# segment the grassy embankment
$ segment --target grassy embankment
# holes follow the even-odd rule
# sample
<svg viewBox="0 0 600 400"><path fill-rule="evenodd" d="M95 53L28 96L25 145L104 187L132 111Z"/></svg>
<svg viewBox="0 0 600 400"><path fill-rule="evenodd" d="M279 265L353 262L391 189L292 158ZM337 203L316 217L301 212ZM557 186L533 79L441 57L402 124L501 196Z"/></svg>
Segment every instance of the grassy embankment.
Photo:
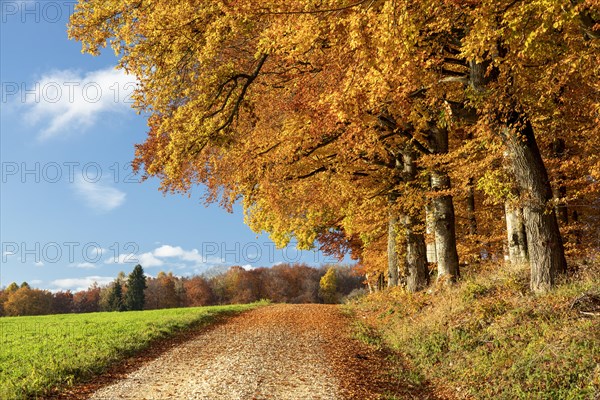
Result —
<svg viewBox="0 0 600 400"><path fill-rule="evenodd" d="M187 328L203 326L212 323L219 317L242 312L266 303L256 303L247 305L219 306L116 313L69 314L32 317L12 317L0 318L0 399L16 399L42 395L53 387L66 386L94 376L106 370L108 366L146 348L152 341L168 337Z"/></svg>
<svg viewBox="0 0 600 400"><path fill-rule="evenodd" d="M498 399L600 399L600 298L581 297L586 294L600 295L600 272L598 266L580 270L577 277L566 278L553 292L542 295L532 295L528 290L528 272L522 268L489 267L489 270L466 270L460 283L451 288L438 288L426 293L412 295L395 290L370 295L350 307L356 318L356 336L376 346L384 346L396 351L405 358L410 367L400 372L403 379L417 384L428 381L455 398Z"/></svg>

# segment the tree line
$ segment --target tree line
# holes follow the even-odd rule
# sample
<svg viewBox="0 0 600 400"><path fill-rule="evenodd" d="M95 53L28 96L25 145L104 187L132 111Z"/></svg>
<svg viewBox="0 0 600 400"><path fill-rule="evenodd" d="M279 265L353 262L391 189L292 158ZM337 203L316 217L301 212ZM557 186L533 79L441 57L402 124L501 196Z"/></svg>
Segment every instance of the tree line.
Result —
<svg viewBox="0 0 600 400"><path fill-rule="evenodd" d="M265 299L273 302L296 303L338 303L348 296L357 296L364 292L363 278L348 266L314 268L303 264L282 264L267 268L258 268L247 270L241 267L232 267L225 273L208 278L203 276L179 277L169 273L161 272L155 277L146 277L142 267L138 265L127 277L122 271L113 282L105 286L100 286L95 283L87 289L73 293L69 291L60 291L54 292L32 288L25 282L20 285L12 283L0 291L0 316L14 316L115 311L143 310L228 304L249 303Z"/></svg>
<svg viewBox="0 0 600 400"><path fill-rule="evenodd" d="M351 2L343 0L254 0L209 2L156 0L152 3L88 0L79 2L68 26L70 37L82 42L84 51L96 55L109 44L120 58L118 66L139 79L135 108L149 113L147 140L136 147L135 170L160 179L163 192L188 192L198 184L206 187L206 202L217 202L230 210L237 201L243 203L247 224L257 232L267 231L278 245L286 245L294 237L302 248L318 247L329 254L351 254L362 264L373 287L402 286L411 292L422 290L430 284L429 262L434 262L436 281L450 284L460 277L460 266L489 258L530 266L532 292L549 291L570 266L599 255L598 231L600 227L600 68L600 3L596 0L522 0L375 0Z"/></svg>

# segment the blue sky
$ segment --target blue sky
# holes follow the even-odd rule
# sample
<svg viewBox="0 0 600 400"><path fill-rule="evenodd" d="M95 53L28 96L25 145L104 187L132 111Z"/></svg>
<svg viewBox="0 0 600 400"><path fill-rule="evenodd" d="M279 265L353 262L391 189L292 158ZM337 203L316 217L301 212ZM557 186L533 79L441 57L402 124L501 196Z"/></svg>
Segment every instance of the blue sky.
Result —
<svg viewBox="0 0 600 400"><path fill-rule="evenodd" d="M317 265L335 261L315 252L299 252L293 248L277 250L265 234L258 236L245 226L240 209L231 214L215 206L205 207L201 200L202 188L195 189L190 197L175 195L162 196L156 181L140 183L129 167L135 144L143 141L147 130L145 117L130 108L129 94L135 83L133 79L114 69L116 59L110 50L98 57L81 54L80 43L67 40L66 25L75 2L66 1L1 1L0 55L1 81L0 125L1 187L0 192L1 252L0 286L27 281L33 286L53 290L80 290L95 281L101 284L109 282L121 271L129 272L139 261L150 276L162 270L183 276L201 272L216 265L270 266L277 263L299 261Z"/></svg>

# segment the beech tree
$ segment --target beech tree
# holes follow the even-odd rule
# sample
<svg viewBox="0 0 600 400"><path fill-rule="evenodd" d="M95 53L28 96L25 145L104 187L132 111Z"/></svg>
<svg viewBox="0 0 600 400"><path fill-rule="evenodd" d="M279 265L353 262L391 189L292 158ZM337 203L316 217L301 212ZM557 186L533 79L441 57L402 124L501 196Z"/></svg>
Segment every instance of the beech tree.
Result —
<svg viewBox="0 0 600 400"><path fill-rule="evenodd" d="M109 44L120 57L119 67L136 76L140 82L135 107L150 113L148 139L137 147L134 167L160 179L164 192L187 192L196 183L207 186L206 199L229 208L242 197L248 224L257 231L267 231L280 246L295 237L303 248L322 242L327 250L352 250L372 276L381 276L386 257L388 282L393 286L404 279L409 290L419 290L427 284L424 244L425 205L429 202L439 279L452 282L459 276L454 197L460 192L452 183L451 176L473 183L480 173L471 168L457 169L465 155L472 159L488 151L504 151L519 194L517 207L523 210L532 291L547 291L566 268L563 242L554 208L564 191L553 192L542 145L560 131L567 147L582 149L597 143L598 119L598 3L592 0L564 4L555 0L515 1L356 1L255 1L196 3L158 0L148 3L130 0L80 0L71 19L69 34L83 43L83 50L95 54ZM586 195L597 193L598 157L588 150L579 150L580 158L590 171L584 174L595 186ZM455 137L466 131L469 139L457 145ZM573 107L577 98L582 98L582 107ZM476 219L471 206L470 227Z"/></svg>
<svg viewBox="0 0 600 400"><path fill-rule="evenodd" d="M329 268L325 274L320 280L320 290L319 292L321 297L325 303L337 303L337 279L336 272L334 268Z"/></svg>

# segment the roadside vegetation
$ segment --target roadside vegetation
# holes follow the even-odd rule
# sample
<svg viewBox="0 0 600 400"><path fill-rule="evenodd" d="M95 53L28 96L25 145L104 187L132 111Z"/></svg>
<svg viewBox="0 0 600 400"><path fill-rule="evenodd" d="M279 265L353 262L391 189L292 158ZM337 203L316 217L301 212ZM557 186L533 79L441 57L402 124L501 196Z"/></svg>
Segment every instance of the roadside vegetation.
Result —
<svg viewBox="0 0 600 400"><path fill-rule="evenodd" d="M600 268L596 267L581 268L574 277L562 280L553 292L534 296L528 289L529 279L526 267L509 267L499 271L491 266L479 266L464 270L465 277L454 287L435 288L430 291L411 294L397 288L387 291L375 293L351 304L356 320L355 333L358 338L375 346L386 346L399 353L411 367L401 372L405 379L417 384L427 381L456 398L503 399L597 399L600 394Z"/></svg>
<svg viewBox="0 0 600 400"><path fill-rule="evenodd" d="M127 312L109 312L82 314L19 317L8 317L0 319L0 399L18 399L42 396L53 388L70 385L90 378L105 371L109 366L147 348L153 341L166 338L185 329L212 324L220 317L234 314L267 304L265 301L246 305L234 305Z"/></svg>

